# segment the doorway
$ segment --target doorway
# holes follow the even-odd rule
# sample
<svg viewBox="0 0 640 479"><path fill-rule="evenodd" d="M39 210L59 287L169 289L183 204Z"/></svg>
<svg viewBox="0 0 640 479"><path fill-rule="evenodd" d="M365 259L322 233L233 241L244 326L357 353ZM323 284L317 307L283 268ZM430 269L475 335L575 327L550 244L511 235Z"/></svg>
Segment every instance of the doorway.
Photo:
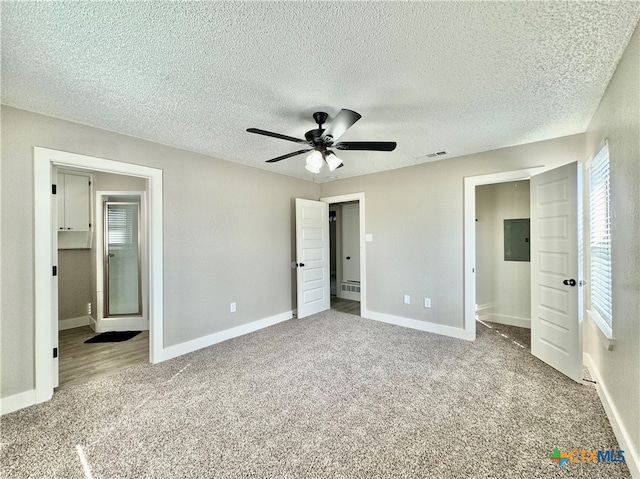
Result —
<svg viewBox="0 0 640 479"><path fill-rule="evenodd" d="M530 244L530 193L528 180L514 181L476 186L476 287L477 317L479 321L531 329L530 313L531 309L530 293L531 289Z"/></svg>
<svg viewBox="0 0 640 479"><path fill-rule="evenodd" d="M355 194L324 198L320 200L329 204L330 264L330 277L331 309L356 315L363 316L366 309L366 268L364 212L364 192Z"/></svg>
<svg viewBox="0 0 640 479"><path fill-rule="evenodd" d="M35 147L34 152L35 278L35 393L34 404L50 400L58 378L58 320L57 301L58 295L57 266L57 235L52 219L52 210L54 203L51 185L56 183L55 171L57 167L96 172L112 173L144 179L149 200L148 206L149 256L148 268L149 274L149 361L153 363L162 361L164 352L162 336L163 313L162 208L162 170L138 165L44 148Z"/></svg>
<svg viewBox="0 0 640 479"><path fill-rule="evenodd" d="M96 224L97 228L95 255L97 295L97 308L95 318L95 330L99 332L136 330L140 331L149 330L148 313L148 277L147 204L145 191L100 190L96 194ZM136 184L134 179L127 183L144 189L144 184ZM126 182L126 177L119 176Z"/></svg>
<svg viewBox="0 0 640 479"><path fill-rule="evenodd" d="M120 371L134 365L149 362L148 288L148 263L146 179L101 172L74 170L63 170L72 176L89 175L91 198L88 215L91 239L75 245L65 236L69 234L59 226L58 239L58 327L57 336L59 369L57 378L53 378L58 390L73 386ZM117 331L138 331L133 337L125 339L111 336ZM55 202L68 204L73 198L56 195ZM71 318L68 312L82 310L83 316ZM58 172L58 183L65 178ZM134 187L139 191L128 191ZM106 186L111 191L103 191ZM54 213L61 208L54 208Z"/></svg>
<svg viewBox="0 0 640 479"><path fill-rule="evenodd" d="M477 235L476 210L476 188L479 186L521 181L528 181L530 177L545 170L544 166L527 169L465 178L464 185L464 287L465 294L464 319L465 339L474 340L476 336L477 297L476 295L477 285L476 262Z"/></svg>
<svg viewBox="0 0 640 479"><path fill-rule="evenodd" d="M329 205L330 258L331 309L336 310L360 316L360 303L361 281L360 275L359 214L359 201L343 202Z"/></svg>
<svg viewBox="0 0 640 479"><path fill-rule="evenodd" d="M531 278L530 255L530 193L528 180L475 186L476 208L475 212L476 232L476 316L480 329L487 333L495 333L530 352L531 345Z"/></svg>
<svg viewBox="0 0 640 479"><path fill-rule="evenodd" d="M539 168L464 178L464 238L465 334L468 339L475 340L477 309L477 267L476 186L530 179L531 251L531 284L530 288L531 308L531 353L546 363L577 382L582 382L582 317L580 305L580 289L574 286L581 283L581 223L580 219L581 185L581 165L575 162L551 169Z"/></svg>

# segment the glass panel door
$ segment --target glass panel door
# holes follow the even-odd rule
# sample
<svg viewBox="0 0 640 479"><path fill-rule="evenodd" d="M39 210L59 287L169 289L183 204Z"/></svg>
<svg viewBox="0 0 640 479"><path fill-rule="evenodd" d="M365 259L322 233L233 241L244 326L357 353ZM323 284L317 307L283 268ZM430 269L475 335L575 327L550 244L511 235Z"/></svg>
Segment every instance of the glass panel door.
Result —
<svg viewBox="0 0 640 479"><path fill-rule="evenodd" d="M140 204L131 202L114 202L106 201L105 206L104 218L105 246L105 295L106 317L123 316L142 316L141 287L139 212Z"/></svg>

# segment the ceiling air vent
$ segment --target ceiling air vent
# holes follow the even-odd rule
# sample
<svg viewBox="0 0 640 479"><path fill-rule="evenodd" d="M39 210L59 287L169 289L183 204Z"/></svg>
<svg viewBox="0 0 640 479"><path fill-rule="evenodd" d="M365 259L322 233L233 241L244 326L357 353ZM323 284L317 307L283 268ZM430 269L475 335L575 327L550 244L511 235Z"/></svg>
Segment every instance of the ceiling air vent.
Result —
<svg viewBox="0 0 640 479"><path fill-rule="evenodd" d="M425 158L431 159L443 156L448 154L448 152L446 151L438 151L440 152L435 152L428 154L424 155L421 157L416 157L416 159L420 159Z"/></svg>

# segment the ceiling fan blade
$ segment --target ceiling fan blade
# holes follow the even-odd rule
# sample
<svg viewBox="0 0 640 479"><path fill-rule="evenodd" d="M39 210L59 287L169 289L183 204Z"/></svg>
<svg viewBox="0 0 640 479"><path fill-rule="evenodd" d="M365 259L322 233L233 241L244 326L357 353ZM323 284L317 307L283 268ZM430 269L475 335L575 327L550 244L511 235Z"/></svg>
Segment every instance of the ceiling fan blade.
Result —
<svg viewBox="0 0 640 479"><path fill-rule="evenodd" d="M276 162L307 152L313 150L311 149L303 149L305 150L301 150L294 152L278 157L268 160L265 161L268 163L272 163Z"/></svg>
<svg viewBox="0 0 640 479"><path fill-rule="evenodd" d="M341 142L334 145L333 147L339 150L355 150L382 151L392 151L396 148L397 144L396 142L388 142L366 141L358 141L356 142Z"/></svg>
<svg viewBox="0 0 640 479"><path fill-rule="evenodd" d="M281 139L299 143L307 144L307 141L300 139L280 134L260 129L254 128L248 128L246 131L248 132L262 135Z"/></svg>
<svg viewBox="0 0 640 479"><path fill-rule="evenodd" d="M346 109L342 109L331 122L328 127L323 133L321 138L325 140L330 136L334 142L341 136L356 122L362 117L359 113Z"/></svg>

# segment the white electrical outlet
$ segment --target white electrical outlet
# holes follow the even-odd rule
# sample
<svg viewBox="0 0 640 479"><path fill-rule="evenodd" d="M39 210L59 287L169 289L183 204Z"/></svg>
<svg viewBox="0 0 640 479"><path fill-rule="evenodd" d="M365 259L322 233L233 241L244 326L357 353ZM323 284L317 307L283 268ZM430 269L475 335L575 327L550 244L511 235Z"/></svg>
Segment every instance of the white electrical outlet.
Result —
<svg viewBox="0 0 640 479"><path fill-rule="evenodd" d="M90 301L87 305L87 314L90 315L92 314L92 304Z"/></svg>
<svg viewBox="0 0 640 479"><path fill-rule="evenodd" d="M410 304L410 295L406 295L405 293L404 298L404 304Z"/></svg>
<svg viewBox="0 0 640 479"><path fill-rule="evenodd" d="M431 299L429 298L424 298L424 307L427 308L431 308Z"/></svg>
<svg viewBox="0 0 640 479"><path fill-rule="evenodd" d="M237 308L236 306L236 302L232 302L231 304L230 302L230 312L236 312Z"/></svg>

